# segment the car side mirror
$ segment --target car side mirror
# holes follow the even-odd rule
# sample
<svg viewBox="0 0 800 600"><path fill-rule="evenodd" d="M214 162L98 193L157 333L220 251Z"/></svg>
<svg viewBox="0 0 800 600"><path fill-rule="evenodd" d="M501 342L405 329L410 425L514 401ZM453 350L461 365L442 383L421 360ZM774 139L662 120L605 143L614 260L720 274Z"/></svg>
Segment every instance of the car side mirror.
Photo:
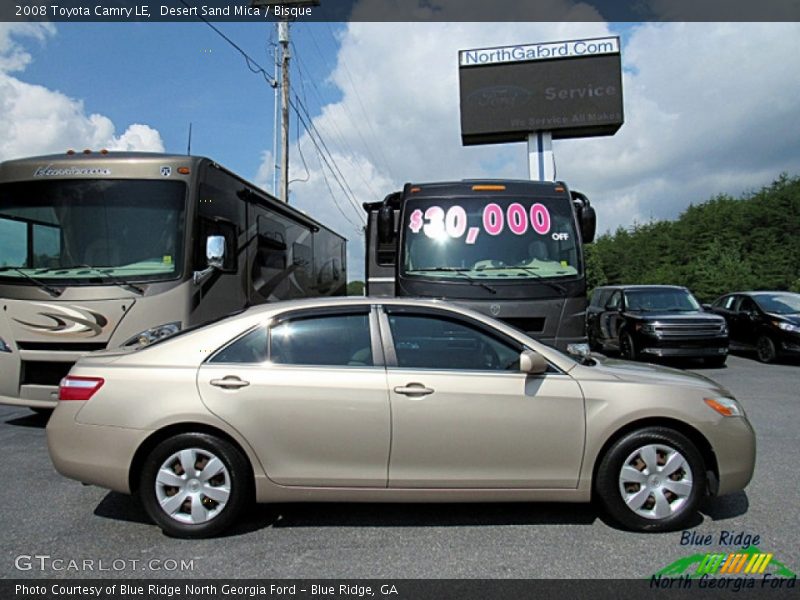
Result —
<svg viewBox="0 0 800 600"><path fill-rule="evenodd" d="M520 355L520 370L523 372L533 374L540 374L545 372L548 367L548 362L541 354L529 349L524 349Z"/></svg>
<svg viewBox="0 0 800 600"><path fill-rule="evenodd" d="M206 258L208 267L212 268L221 269L224 267L225 257L225 237L221 235L208 235L206 242Z"/></svg>
<svg viewBox="0 0 800 600"><path fill-rule="evenodd" d="M706 303L705 303L701 305L702 309L707 312L713 312L713 309L711 305Z"/></svg>

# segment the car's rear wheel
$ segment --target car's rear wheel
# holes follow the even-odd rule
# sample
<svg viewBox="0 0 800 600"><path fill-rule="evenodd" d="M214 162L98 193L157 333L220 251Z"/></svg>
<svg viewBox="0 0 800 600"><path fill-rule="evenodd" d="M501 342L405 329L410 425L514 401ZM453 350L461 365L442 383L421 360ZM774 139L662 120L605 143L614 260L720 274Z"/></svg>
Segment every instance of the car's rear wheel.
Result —
<svg viewBox="0 0 800 600"><path fill-rule="evenodd" d="M250 494L250 476L246 458L229 442L211 435L200 433L184 433L163 441L154 448L145 461L140 480L139 493L146 512L166 533L177 537L196 538L213 536L227 528L237 519L247 502Z"/></svg>
<svg viewBox="0 0 800 600"><path fill-rule="evenodd" d="M632 335L627 331L623 331L620 335L620 343L619 341L620 352L623 358L633 361L638 359L639 353Z"/></svg>
<svg viewBox="0 0 800 600"><path fill-rule="evenodd" d="M667 531L683 527L694 514L706 487L706 478L704 462L697 448L687 437L671 429L659 427L650 427L629 433L614 443L602 459L598 469L595 489L608 513L617 523L629 529L639 531Z"/></svg>
<svg viewBox="0 0 800 600"><path fill-rule="evenodd" d="M761 335L756 342L756 348L758 360L764 363L769 363L775 360L777 353L775 344L769 336L765 335Z"/></svg>

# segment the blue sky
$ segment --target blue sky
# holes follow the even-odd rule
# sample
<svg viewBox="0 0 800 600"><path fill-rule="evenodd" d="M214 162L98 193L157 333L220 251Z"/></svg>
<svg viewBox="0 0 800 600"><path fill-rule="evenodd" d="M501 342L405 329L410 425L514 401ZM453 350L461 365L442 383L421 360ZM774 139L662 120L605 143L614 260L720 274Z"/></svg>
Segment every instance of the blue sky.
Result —
<svg viewBox="0 0 800 600"><path fill-rule="evenodd" d="M558 176L589 195L597 209L600 231L649 220L675 217L691 202L697 203L719 193L741 194L770 183L782 172L797 173L800 162L800 140L796 134L800 115L800 24L709 23L516 23L298 23L293 26L293 89L303 100L353 192L350 201L323 167L307 134L299 130L292 118L291 178L308 179L291 184L291 202L348 237L350 278L363 278L363 240L352 223L360 220L360 203L379 199L407 182L484 177L528 177L525 144L462 147L459 133L457 59L458 49L613 35L622 35L626 122L616 136L555 142ZM189 122L193 123L192 152L210 157L269 189L272 183L273 91L260 76L250 72L244 59L203 22L38 25L0 23L0 159L90 147L185 152ZM269 42L276 39L270 23L218 23L218 27L272 74Z"/></svg>

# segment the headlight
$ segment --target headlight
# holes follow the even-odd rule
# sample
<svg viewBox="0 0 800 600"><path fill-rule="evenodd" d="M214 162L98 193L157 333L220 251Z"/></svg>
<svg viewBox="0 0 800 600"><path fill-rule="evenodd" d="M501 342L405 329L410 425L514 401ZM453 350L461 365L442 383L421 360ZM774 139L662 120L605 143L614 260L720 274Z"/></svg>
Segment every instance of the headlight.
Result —
<svg viewBox="0 0 800 600"><path fill-rule="evenodd" d="M654 335L656 334L656 328L655 323L647 322L639 325L638 330L645 334Z"/></svg>
<svg viewBox="0 0 800 600"><path fill-rule="evenodd" d="M9 345L6 343L4 339L0 337L0 352L2 352L11 353L12 351Z"/></svg>
<svg viewBox="0 0 800 600"><path fill-rule="evenodd" d="M122 345L127 347L135 345L145 346L163 338L167 337L176 333L181 329L181 322L173 322L171 323L163 324L141 332L128 340Z"/></svg>
<svg viewBox="0 0 800 600"><path fill-rule="evenodd" d="M729 333L729 329L728 326L727 321L724 321L721 326L721 328L720 333L726 335Z"/></svg>
<svg viewBox="0 0 800 600"><path fill-rule="evenodd" d="M727 397L715 397L711 398L704 398L704 401L708 406L721 415L726 417L739 416L743 416L744 412L739 404L735 399Z"/></svg>
<svg viewBox="0 0 800 600"><path fill-rule="evenodd" d="M782 321L773 321L773 324L777 326L780 329L789 332L800 333L800 326L795 325Z"/></svg>

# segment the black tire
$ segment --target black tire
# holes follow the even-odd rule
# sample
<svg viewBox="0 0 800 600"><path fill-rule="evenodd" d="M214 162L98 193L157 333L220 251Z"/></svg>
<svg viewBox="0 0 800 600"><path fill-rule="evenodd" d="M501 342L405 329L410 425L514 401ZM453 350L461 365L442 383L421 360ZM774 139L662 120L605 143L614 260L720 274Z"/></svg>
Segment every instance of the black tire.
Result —
<svg viewBox="0 0 800 600"><path fill-rule="evenodd" d="M632 335L627 331L622 331L620 335L619 346L621 356L627 360L636 361L639 357L639 353Z"/></svg>
<svg viewBox="0 0 800 600"><path fill-rule="evenodd" d="M139 481L139 496L148 515L168 535L184 538L202 538L214 536L228 528L237 520L252 497L252 478L248 461L237 448L227 441L206 433L184 433L164 440L153 449L144 462ZM184 480L186 488L179 488L156 481L161 468L177 454L188 450L197 476L189 479L183 476L188 474L182 467L182 458L173 460L171 469L176 478ZM172 516L162 507L159 494L164 502L180 494L185 497ZM204 469L210 465L213 458L218 458L224 468L214 476L204 478ZM228 494L223 504L203 493L212 493L218 497L224 496L227 489ZM197 507L198 515L207 515L207 520L196 519L191 510L193 505Z"/></svg>
<svg viewBox="0 0 800 600"><path fill-rule="evenodd" d="M592 334L590 329L587 336L588 338L588 344L591 351L598 352L602 351L603 345L597 341L596 337Z"/></svg>
<svg viewBox="0 0 800 600"><path fill-rule="evenodd" d="M714 368L722 368L725 366L727 358L727 354L726 356L713 357L704 359L704 364L709 367Z"/></svg>
<svg viewBox="0 0 800 600"><path fill-rule="evenodd" d="M701 455L693 443L679 432L663 427L649 427L629 433L615 442L602 458L598 467L595 484L595 491L609 516L617 523L627 529L643 532L671 531L687 526L704 494L707 486L705 466ZM652 474L649 468L640 466L646 464L639 451L647 448L657 448L652 456L657 459L656 464L677 452L683 460L673 473L661 472L657 467ZM640 484L623 481L622 470L626 465L640 471L647 482ZM629 494L634 508L627 504L622 494ZM666 516L657 516L658 510L667 510ZM642 500L641 506L634 500L637 496ZM669 464L661 465L670 468ZM688 464L688 472L684 469Z"/></svg>
<svg viewBox="0 0 800 600"><path fill-rule="evenodd" d="M757 357L760 362L766 363L770 363L774 361L777 355L776 347L774 341L767 335L761 335L756 342L756 347Z"/></svg>

